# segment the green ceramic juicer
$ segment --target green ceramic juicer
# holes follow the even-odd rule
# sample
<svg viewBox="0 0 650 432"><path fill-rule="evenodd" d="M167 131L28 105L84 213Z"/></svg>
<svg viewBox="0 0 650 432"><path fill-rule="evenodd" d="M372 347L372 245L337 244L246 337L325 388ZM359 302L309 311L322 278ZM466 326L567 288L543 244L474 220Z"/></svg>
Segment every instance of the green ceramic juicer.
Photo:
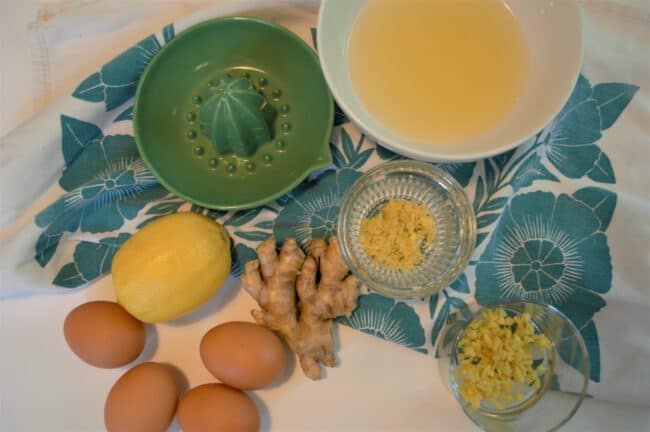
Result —
<svg viewBox="0 0 650 432"><path fill-rule="evenodd" d="M272 128L276 110L267 100L265 96L257 90L248 77L243 76L238 78L226 76L217 83L211 82L199 109L199 125L202 133L210 139L217 153L225 155L233 153L240 157L251 157L262 144L270 140L273 135Z"/></svg>
<svg viewBox="0 0 650 432"><path fill-rule="evenodd" d="M249 18L221 18L199 24L181 33L160 51L145 70L139 85L134 106L134 131L139 150L144 160L162 184L172 192L198 205L220 209L242 209L261 205L282 195L294 188L312 171L332 164L329 141L333 119L333 102L314 51L290 31L271 23Z"/></svg>

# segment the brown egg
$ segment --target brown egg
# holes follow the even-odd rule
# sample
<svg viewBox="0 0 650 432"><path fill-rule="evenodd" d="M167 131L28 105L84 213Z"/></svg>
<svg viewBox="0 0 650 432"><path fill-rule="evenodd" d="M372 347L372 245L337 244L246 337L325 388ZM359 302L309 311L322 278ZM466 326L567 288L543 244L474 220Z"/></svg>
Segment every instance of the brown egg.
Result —
<svg viewBox="0 0 650 432"><path fill-rule="evenodd" d="M124 366L137 358L144 348L146 336L143 323L133 317L117 303L105 301L93 301L79 306L72 310L67 316L64 322L64 336L71 350L84 361L94 366L104 368L114 368Z"/></svg>
<svg viewBox="0 0 650 432"><path fill-rule="evenodd" d="M105 425L108 432L142 431L147 432L163 432L167 430L174 417L180 391L178 380L174 371L171 367L159 363L147 362L134 367L121 376L112 387L108 395L104 409L104 415Z"/></svg>
<svg viewBox="0 0 650 432"><path fill-rule="evenodd" d="M258 432L260 425L260 418L256 407L252 401L244 392L222 384L204 384L193 389L183 396L179 404L177 412L177 418L181 428L185 432L205 432L209 431L230 432Z"/></svg>
<svg viewBox="0 0 650 432"><path fill-rule="evenodd" d="M266 328L259 325L247 322L228 322L214 327L203 336L200 345L200 354L203 362L207 369L218 379L229 386L244 390L250 390L262 388L272 383L282 374L286 363L286 353L283 343L275 333Z"/></svg>

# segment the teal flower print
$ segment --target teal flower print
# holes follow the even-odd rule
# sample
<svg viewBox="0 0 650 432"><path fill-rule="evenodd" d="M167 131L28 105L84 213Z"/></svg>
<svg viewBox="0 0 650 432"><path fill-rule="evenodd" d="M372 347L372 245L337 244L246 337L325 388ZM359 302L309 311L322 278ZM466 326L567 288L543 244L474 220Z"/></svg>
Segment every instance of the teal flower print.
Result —
<svg viewBox="0 0 650 432"><path fill-rule="evenodd" d="M361 134L355 145L345 127L341 127L338 142L338 146L331 142L330 147L332 155L333 161L336 167L341 168L361 169L365 164L374 152L374 148L371 146L364 149L364 142L366 147L368 147L367 143L365 143L365 136Z"/></svg>
<svg viewBox="0 0 650 432"><path fill-rule="evenodd" d="M473 175L476 162L468 162L466 163L455 163L433 164L436 166L446 171L452 175L461 185L461 186L466 187Z"/></svg>
<svg viewBox="0 0 650 432"><path fill-rule="evenodd" d="M354 144L345 127L341 127L337 136L333 137L334 141L330 145L334 164L338 170L331 170L327 171L314 180L303 183L293 191L278 199L276 203L283 207L274 222L273 227L274 235L281 241L289 237L295 238L303 248L307 248L313 238L328 238L336 234L338 218L341 204L347 190L361 175L360 169L364 166L374 152L374 148L368 145L362 134Z"/></svg>
<svg viewBox="0 0 650 432"><path fill-rule="evenodd" d="M601 132L611 127L632 99L639 87L632 85L620 83L607 83L599 84L593 87L584 76L581 74L568 102L552 123L545 141L545 149L547 158L561 173L570 178L578 178L586 176L598 182L615 183L615 178L612 166L608 157L596 143L602 136Z"/></svg>
<svg viewBox="0 0 650 432"><path fill-rule="evenodd" d="M313 181L305 183L287 195L285 205L274 222L273 230L276 237L281 241L289 237L295 238L303 248L307 247L313 238L328 238L336 234L339 210L346 191L362 175L357 171L347 168L336 171L328 171Z"/></svg>
<svg viewBox="0 0 650 432"><path fill-rule="evenodd" d="M162 48L155 35L150 35L135 45L105 64L99 71L92 74L79 84L72 95L79 99L91 102L104 102L107 111L114 109L134 96L140 76L155 54ZM169 24L162 29L163 38L166 44L175 36L175 30L173 24Z"/></svg>
<svg viewBox="0 0 650 432"><path fill-rule="evenodd" d="M476 164L475 162L467 162L465 163L434 163L433 165L446 171L454 177L463 187L467 186L474 173L474 169ZM381 160L386 161L402 160L407 158L377 144L376 150L378 155Z"/></svg>
<svg viewBox="0 0 650 432"><path fill-rule="evenodd" d="M68 192L37 215L34 222L45 229L36 243L36 259L43 267L47 264L55 252L64 233L78 231L92 233L109 232L121 228L126 220L132 220L148 202L161 198L168 193L157 181L139 156L133 137L125 135L104 136L100 130L94 125L64 116L62 118L64 158L67 164L59 181L60 186Z"/></svg>
<svg viewBox="0 0 650 432"><path fill-rule="evenodd" d="M476 297L479 303L488 304L506 300L530 300L554 305L566 314L583 333L592 357L592 379L599 379L599 357L597 335L591 319L606 304L600 294L606 293L611 288L612 268L605 232L615 208L616 198L614 193L598 188L586 188L578 191L572 196L562 194L557 197L547 192L533 192L515 196L505 208L494 232L476 267Z"/></svg>
<svg viewBox="0 0 650 432"><path fill-rule="evenodd" d="M235 245L234 242L231 245L231 250L232 266L231 271L234 277L239 278L243 272L247 262L252 260L257 259L256 251L244 244L239 244Z"/></svg>
<svg viewBox="0 0 650 432"><path fill-rule="evenodd" d="M439 292L432 295L429 299L429 309L431 318L436 317L433 324L430 337L431 345L435 347L439 336L444 327L451 318L457 314L465 319L471 319L471 312L468 306L463 299L450 295L447 289L443 289L441 297ZM459 292L465 292L467 282L465 275L463 275L449 287L453 290L462 290ZM442 297L442 305L436 316L435 312L438 302Z"/></svg>
<svg viewBox="0 0 650 432"><path fill-rule="evenodd" d="M112 260L122 244L130 238L130 234L125 233L121 233L114 237L109 237L101 239L95 242L85 241L81 241L76 245L73 256L73 261L64 265L60 270L53 281L53 284L61 287L72 288L80 286L93 280L110 271Z"/></svg>
<svg viewBox="0 0 650 432"><path fill-rule="evenodd" d="M359 297L358 306L350 318L344 317L336 318L338 322L361 331L422 352L427 352L426 348L421 347L425 344L425 333L418 316L412 307L403 302L397 302L393 299L376 294L367 294Z"/></svg>
<svg viewBox="0 0 650 432"><path fill-rule="evenodd" d="M104 102L107 111L114 109L134 96L139 78L146 66L160 49L160 44L154 35L151 35L107 63L98 71L86 78L73 92L74 97L91 102Z"/></svg>

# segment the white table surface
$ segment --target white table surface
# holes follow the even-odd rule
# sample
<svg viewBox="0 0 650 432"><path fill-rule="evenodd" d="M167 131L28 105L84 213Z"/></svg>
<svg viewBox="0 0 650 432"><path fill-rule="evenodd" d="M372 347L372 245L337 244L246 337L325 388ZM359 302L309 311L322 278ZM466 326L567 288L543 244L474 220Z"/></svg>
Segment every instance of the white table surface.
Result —
<svg viewBox="0 0 650 432"><path fill-rule="evenodd" d="M263 415L263 430L282 431L475 431L475 427L464 415L440 380L435 359L344 327L338 326L340 366L328 371L326 379L315 383L307 379L293 366L285 381L273 388L255 392L253 396ZM62 332L62 322L68 311L80 303L95 299L114 299L109 276L90 287L58 296L45 296L0 301L0 431L94 432L103 430L103 403L108 390L124 369L107 370L90 367L76 358L66 346ZM230 280L217 296L201 309L177 322L160 325L150 333L143 359L167 362L181 368L190 386L212 381L201 362L198 347L201 336L216 323L231 320L248 320L253 301L238 288L238 281ZM0 0L0 137L27 118L39 107L34 106L31 64L27 30L43 0ZM650 414L646 408L619 406L587 399L581 409L563 430L570 431L650 431Z"/></svg>

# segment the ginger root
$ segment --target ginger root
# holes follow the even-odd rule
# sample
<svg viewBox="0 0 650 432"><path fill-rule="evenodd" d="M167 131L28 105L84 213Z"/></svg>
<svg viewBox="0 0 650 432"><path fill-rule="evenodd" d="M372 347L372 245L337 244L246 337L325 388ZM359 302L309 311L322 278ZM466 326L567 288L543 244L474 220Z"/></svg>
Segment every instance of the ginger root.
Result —
<svg viewBox="0 0 650 432"><path fill-rule="evenodd" d="M242 276L243 286L259 305L262 310L253 310L251 314L258 324L264 325L278 332L298 356L303 372L313 380L319 379L322 373L321 366L335 367L336 362L332 337L333 319L341 315L349 316L356 307L359 291L356 277L348 275L349 270L341 254L336 237L332 237L329 243L323 239L312 240L308 257L304 254L295 240L290 238L285 241L279 253L276 252L276 241L274 237L270 237L257 248L258 259L246 263L244 272Z"/></svg>

